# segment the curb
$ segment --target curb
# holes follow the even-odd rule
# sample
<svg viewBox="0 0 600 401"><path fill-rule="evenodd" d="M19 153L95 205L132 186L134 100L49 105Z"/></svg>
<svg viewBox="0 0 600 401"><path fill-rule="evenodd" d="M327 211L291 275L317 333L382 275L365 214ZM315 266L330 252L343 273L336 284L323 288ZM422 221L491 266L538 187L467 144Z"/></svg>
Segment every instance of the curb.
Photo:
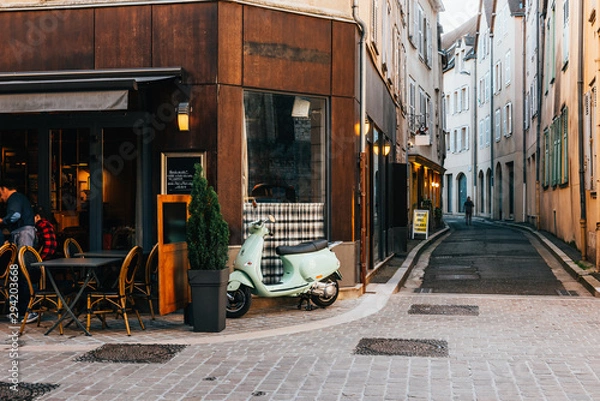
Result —
<svg viewBox="0 0 600 401"><path fill-rule="evenodd" d="M397 293L405 283L422 253L439 237L446 234L450 229L448 225L445 225L445 227L431 235L427 239L422 241L410 251L406 258L394 276L388 281L391 282L397 279L393 293Z"/></svg>

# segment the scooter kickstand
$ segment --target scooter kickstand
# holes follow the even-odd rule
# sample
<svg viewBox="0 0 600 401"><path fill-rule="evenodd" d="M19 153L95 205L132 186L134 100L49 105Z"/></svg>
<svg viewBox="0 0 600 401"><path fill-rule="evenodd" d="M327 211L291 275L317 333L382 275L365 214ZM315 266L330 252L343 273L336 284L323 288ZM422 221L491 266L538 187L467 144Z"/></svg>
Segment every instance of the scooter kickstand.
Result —
<svg viewBox="0 0 600 401"><path fill-rule="evenodd" d="M311 303L310 296L304 294L302 295L301 295L299 304L298 305L298 309L301 309L303 304L305 300L306 301L306 305L305 310L307 311L311 311L317 308L313 305Z"/></svg>

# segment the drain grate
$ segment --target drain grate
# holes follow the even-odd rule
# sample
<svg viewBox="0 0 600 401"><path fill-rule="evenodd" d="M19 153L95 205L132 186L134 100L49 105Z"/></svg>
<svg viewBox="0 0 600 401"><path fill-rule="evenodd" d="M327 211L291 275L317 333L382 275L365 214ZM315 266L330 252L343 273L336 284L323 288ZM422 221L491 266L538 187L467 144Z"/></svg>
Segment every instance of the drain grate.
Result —
<svg viewBox="0 0 600 401"><path fill-rule="evenodd" d="M124 363L164 363L172 359L175 355L186 347L186 345L150 344L106 344L75 359L75 361L84 362L101 362Z"/></svg>
<svg viewBox="0 0 600 401"><path fill-rule="evenodd" d="M413 292L418 293L432 293L433 291L433 289L429 288L417 288L413 290L415 291Z"/></svg>
<svg viewBox="0 0 600 401"><path fill-rule="evenodd" d="M32 401L41 396L59 387L59 384L39 383L20 383L17 385L6 382L0 382L0 400L11 401Z"/></svg>
<svg viewBox="0 0 600 401"><path fill-rule="evenodd" d="M481 277L477 274L472 274L468 273L466 274L437 274L435 277L436 280L451 280L449 281L456 280L479 280L480 278Z"/></svg>
<svg viewBox="0 0 600 401"><path fill-rule="evenodd" d="M446 341L441 340L421 339L398 339L376 338L362 338L359 342L355 349L354 353L362 355L390 355L426 357L448 357L448 346Z"/></svg>
<svg viewBox="0 0 600 401"><path fill-rule="evenodd" d="M410 314L433 315L446 315L469 316L479 316L479 307L474 305L438 305L418 304L414 304L409 308L408 313Z"/></svg>
<svg viewBox="0 0 600 401"><path fill-rule="evenodd" d="M579 296L579 294L577 292L577 291L572 290L556 289L557 293L561 296Z"/></svg>

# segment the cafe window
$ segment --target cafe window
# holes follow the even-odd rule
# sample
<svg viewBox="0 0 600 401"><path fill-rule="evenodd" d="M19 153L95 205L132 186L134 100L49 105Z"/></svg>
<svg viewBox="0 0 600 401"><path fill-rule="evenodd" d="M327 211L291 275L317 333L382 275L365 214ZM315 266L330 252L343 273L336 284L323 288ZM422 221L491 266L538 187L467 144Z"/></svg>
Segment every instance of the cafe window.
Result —
<svg viewBox="0 0 600 401"><path fill-rule="evenodd" d="M244 106L245 120L242 143L245 147L243 152L244 236L248 235L249 223L272 214L278 222L271 227L274 235L265 239L265 249L261 266L264 283L277 283L284 272L281 263L274 250L278 245L294 245L302 242L325 237L326 167L326 151L327 103L325 99L305 96L246 91L244 95Z"/></svg>
<svg viewBox="0 0 600 401"><path fill-rule="evenodd" d="M318 98L246 91L244 96L246 148L246 200L254 201L258 203L324 203L325 196L325 100Z"/></svg>

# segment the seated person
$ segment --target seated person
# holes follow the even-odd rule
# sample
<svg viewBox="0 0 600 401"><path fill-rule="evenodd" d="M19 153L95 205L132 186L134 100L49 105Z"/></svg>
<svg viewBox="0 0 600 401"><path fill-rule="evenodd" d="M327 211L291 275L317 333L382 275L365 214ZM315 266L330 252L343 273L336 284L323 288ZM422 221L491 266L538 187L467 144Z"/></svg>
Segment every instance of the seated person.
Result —
<svg viewBox="0 0 600 401"><path fill-rule="evenodd" d="M47 260L55 256L57 248L57 241L54 227L47 217L42 207L38 205L33 205L34 213L34 217L36 233L36 248L38 251L42 260Z"/></svg>

